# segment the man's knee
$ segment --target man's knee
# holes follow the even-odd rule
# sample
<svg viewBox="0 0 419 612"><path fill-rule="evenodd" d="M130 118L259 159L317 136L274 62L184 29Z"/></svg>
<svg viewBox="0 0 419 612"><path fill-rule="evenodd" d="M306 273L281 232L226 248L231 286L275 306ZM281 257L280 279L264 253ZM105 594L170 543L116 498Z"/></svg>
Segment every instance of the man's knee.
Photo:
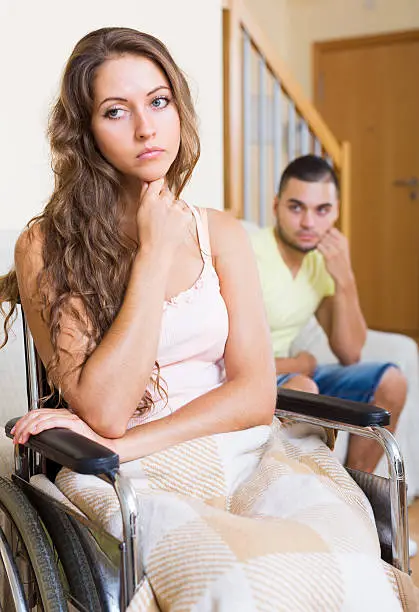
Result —
<svg viewBox="0 0 419 612"><path fill-rule="evenodd" d="M300 391L317 394L319 392L317 384L309 377L304 375L298 374L290 379L287 383L282 386L294 390Z"/></svg>
<svg viewBox="0 0 419 612"><path fill-rule="evenodd" d="M403 373L397 367L389 367L382 377L375 394L375 399L381 403L388 405L393 417L399 415L403 408L406 399L407 389L407 380Z"/></svg>

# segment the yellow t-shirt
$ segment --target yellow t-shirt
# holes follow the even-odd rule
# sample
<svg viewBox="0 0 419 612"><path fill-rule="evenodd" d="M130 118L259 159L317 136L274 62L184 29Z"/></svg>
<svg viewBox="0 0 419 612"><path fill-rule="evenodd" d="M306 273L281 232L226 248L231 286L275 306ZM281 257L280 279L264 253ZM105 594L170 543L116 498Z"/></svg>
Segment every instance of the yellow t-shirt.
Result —
<svg viewBox="0 0 419 612"><path fill-rule="evenodd" d="M273 228L264 228L251 234L250 237L257 261L265 306L267 314L275 357L288 357L291 344L304 326L317 309L324 297L333 295L335 290L333 279L327 271L323 257L319 251L315 250L311 251L305 255L300 270L294 278L282 258L277 245Z"/></svg>

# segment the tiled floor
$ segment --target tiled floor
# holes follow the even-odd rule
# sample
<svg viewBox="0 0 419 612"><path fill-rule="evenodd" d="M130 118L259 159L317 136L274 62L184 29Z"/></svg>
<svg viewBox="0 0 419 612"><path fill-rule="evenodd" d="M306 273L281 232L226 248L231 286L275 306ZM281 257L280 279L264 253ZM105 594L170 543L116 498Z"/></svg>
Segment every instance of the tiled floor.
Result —
<svg viewBox="0 0 419 612"><path fill-rule="evenodd" d="M409 527L410 537L417 542L419 547L419 497L409 506ZM419 586L419 551L416 556L410 559L410 564L412 571L412 576L414 581L417 586Z"/></svg>

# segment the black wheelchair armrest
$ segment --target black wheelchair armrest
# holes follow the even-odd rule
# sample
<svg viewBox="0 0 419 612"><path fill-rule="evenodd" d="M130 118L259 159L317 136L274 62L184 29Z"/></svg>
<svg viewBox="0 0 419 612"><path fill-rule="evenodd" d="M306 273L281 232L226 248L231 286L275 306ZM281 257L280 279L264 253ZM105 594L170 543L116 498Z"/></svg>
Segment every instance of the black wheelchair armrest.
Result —
<svg viewBox="0 0 419 612"><path fill-rule="evenodd" d="M91 475L110 474L119 468L119 456L109 449L68 429L60 428L54 428L29 437L28 442L24 445L49 459L78 473ZM5 426L6 437L13 438L11 430L20 417L8 421Z"/></svg>
<svg viewBox="0 0 419 612"><path fill-rule="evenodd" d="M277 395L276 411L284 411L316 418L323 419L360 427L377 426L387 426L390 422L390 413L383 409L370 404L341 399L327 396L279 388Z"/></svg>

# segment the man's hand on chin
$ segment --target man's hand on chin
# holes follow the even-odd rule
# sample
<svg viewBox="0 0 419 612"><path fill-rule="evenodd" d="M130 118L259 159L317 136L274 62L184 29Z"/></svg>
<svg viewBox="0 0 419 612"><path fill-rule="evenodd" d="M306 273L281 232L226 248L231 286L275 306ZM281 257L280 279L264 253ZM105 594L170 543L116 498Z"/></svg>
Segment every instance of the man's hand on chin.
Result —
<svg viewBox="0 0 419 612"><path fill-rule="evenodd" d="M332 228L327 232L319 242L317 246L318 250L324 257L326 268L338 286L345 287L349 282L353 282L354 278L353 272L351 266L348 242L345 236L336 228Z"/></svg>

